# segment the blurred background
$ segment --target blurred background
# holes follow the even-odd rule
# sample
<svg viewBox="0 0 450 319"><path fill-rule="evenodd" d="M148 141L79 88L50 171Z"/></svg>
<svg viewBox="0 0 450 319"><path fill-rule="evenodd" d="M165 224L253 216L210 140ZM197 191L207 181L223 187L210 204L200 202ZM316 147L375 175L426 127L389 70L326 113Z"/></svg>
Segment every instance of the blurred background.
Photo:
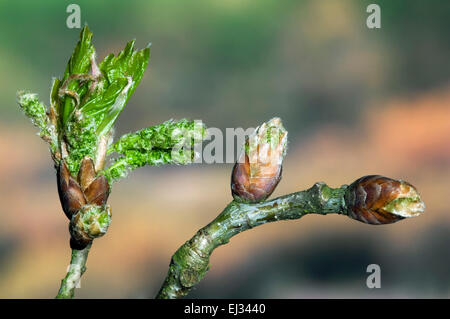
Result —
<svg viewBox="0 0 450 319"><path fill-rule="evenodd" d="M93 33L99 60L111 52L119 52L130 39L136 38L138 48L152 42L150 64L142 81L118 121L117 134L126 133L173 118L201 119L211 128L253 127L275 116L280 116L289 132L289 149L283 169L284 177L273 197L307 188L317 181L324 181L334 187L351 182L362 175L377 174L408 180L418 188L428 208L422 216L386 226L370 226L336 215L309 215L300 220L268 224L240 234L214 252L209 273L189 296L197 298L355 298L417 298L450 298L450 210L448 206L450 174L450 3L446 1L377 1L341 0L288 1L272 0L158 1L79 1L82 24L88 23ZM66 28L68 1L2 1L0 5L0 298L53 298L56 294L70 259L66 218L61 210L55 182L55 175L46 145L35 135L36 130L20 112L15 101L16 90L25 89L38 93L47 105L52 76L61 76L81 30ZM171 255L200 228L217 216L231 199L229 182L232 164L199 165L187 167L146 167L134 172L125 180L115 185L109 201L112 207L113 221L107 235L95 241L88 262L88 268L75 295L84 298L153 298L166 276ZM381 270L381 289L367 289L366 266L379 263ZM381 29L368 29L366 8L372 2L381 6Z"/></svg>

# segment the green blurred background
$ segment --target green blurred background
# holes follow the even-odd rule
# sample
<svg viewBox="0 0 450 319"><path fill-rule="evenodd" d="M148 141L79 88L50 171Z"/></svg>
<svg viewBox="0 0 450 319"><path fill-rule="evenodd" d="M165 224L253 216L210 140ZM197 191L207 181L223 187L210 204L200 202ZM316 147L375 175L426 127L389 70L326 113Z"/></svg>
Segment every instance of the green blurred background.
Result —
<svg viewBox="0 0 450 319"><path fill-rule="evenodd" d="M208 127L254 127L274 116L280 116L289 132L290 149L285 161L283 178L274 196L307 188L317 181L324 181L333 186L349 183L363 175L374 173L407 180L417 186L427 206L424 216L385 226L368 226L341 216L307 216L300 220L266 225L241 234L215 251L211 259L211 270L189 297L208 298L242 297L247 298L450 297L450 214L448 206L450 173L450 2L434 0L390 1L324 0L302 1L259 0L161 1L79 1L82 24L87 23L94 34L94 44L100 59L110 52L117 52L131 39L136 38L139 48L152 41L150 65L140 85L118 120L117 135L174 118L202 119ZM55 296L69 260L67 221L61 210L56 189L54 172L47 149L16 105L15 94L20 88L37 92L47 104L52 76L61 76L79 35L79 30L66 28L66 8L72 1L2 1L0 5L0 262L0 298L49 298ZM232 164L199 165L188 167L147 167L133 173L115 187L109 201L112 207L113 221L107 236L95 241L77 296L87 298L150 298L156 294L166 274L170 257L180 245L218 214L230 200L229 180ZM382 29L369 30L366 26L366 7L370 2L381 5ZM366 288L366 266L373 263L381 265L382 289Z"/></svg>

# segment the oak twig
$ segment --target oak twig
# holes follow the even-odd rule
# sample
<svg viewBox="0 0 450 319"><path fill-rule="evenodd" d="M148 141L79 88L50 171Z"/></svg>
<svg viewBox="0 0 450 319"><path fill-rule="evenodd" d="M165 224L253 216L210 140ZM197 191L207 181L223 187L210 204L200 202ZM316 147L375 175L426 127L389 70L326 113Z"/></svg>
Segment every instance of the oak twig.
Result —
<svg viewBox="0 0 450 319"><path fill-rule="evenodd" d="M316 183L312 188L302 191L279 197L270 201L253 204L233 201L224 209L222 213L206 226L198 231L193 237L178 249L172 257L167 276L156 298L161 299L174 299L186 296L192 288L202 280L209 268L209 259L212 253L218 246L228 243L230 238L244 231L269 222L298 219L307 214L314 213L325 215L332 213L343 214L347 213L344 197L347 186L343 185L339 188L330 188L324 183Z"/></svg>
<svg viewBox="0 0 450 319"><path fill-rule="evenodd" d="M61 299L69 299L74 297L74 291L86 269L86 264L89 251L92 245L92 241L87 247L81 250L72 249L72 253L70 265L66 276L61 282L61 286L56 298Z"/></svg>

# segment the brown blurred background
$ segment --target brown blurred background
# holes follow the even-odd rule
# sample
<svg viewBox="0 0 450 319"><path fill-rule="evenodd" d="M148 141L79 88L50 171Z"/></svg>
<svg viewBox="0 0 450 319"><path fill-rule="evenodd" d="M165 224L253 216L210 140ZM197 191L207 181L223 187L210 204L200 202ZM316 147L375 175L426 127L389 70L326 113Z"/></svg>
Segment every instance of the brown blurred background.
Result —
<svg viewBox="0 0 450 319"><path fill-rule="evenodd" d="M283 178L274 196L304 189L321 180L334 187L351 182L360 176L373 173L408 180L420 190L427 207L425 215L386 226L368 226L341 216L310 215L299 220L269 224L238 235L227 245L217 249L211 259L211 270L189 297L227 298L403 297L410 298L450 297L450 213L448 204L450 176L450 5L448 1L332 1L226 0L216 1L79 1L82 24L89 23L100 59L110 52L118 52L129 39L136 38L139 48L152 41L150 65L140 85L119 119L116 133L121 134L173 118L201 119L210 127L253 127L275 116L280 116L289 132L289 151L285 161ZM46 145L35 135L36 130L20 112L15 101L15 92L21 88L37 92L47 104L52 75L60 77L78 38L79 30L65 27L67 1L1 1L0 6L0 212L0 298L50 298L55 296L69 261L67 221L61 210L56 189L54 172ZM166 274L170 257L180 245L216 216L231 199L229 182L232 164L203 165L187 167L145 167L114 186L110 199L113 221L107 235L94 243L77 297L92 298L151 298L156 294ZM382 27L378 31L366 28L366 6L373 2L381 6ZM382 289L366 288L366 266L373 263L381 265Z"/></svg>

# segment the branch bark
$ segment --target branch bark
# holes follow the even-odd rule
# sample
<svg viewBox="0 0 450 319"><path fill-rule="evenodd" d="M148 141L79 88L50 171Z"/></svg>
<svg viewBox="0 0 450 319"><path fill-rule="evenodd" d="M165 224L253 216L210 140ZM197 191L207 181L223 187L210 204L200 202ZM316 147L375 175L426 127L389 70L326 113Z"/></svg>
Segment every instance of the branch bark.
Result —
<svg viewBox="0 0 450 319"><path fill-rule="evenodd" d="M86 270L86 264L89 251L92 245L92 241L83 250L72 249L72 254L69 269L66 276L61 282L61 286L59 291L56 297L58 299L70 299L74 297L74 291L82 276Z"/></svg>
<svg viewBox="0 0 450 319"><path fill-rule="evenodd" d="M156 298L161 299L173 299L185 297L193 287L201 281L210 267L209 260L212 253L218 246L228 243L230 238L244 231L269 222L298 219L307 214L314 213L325 215L332 213L343 214L347 213L344 196L348 186L344 185L338 188L330 188L324 183L317 183L307 190L286 195L269 201L251 204L233 201L210 223L199 231L188 241L178 249L172 257L169 267L168 274Z"/></svg>

